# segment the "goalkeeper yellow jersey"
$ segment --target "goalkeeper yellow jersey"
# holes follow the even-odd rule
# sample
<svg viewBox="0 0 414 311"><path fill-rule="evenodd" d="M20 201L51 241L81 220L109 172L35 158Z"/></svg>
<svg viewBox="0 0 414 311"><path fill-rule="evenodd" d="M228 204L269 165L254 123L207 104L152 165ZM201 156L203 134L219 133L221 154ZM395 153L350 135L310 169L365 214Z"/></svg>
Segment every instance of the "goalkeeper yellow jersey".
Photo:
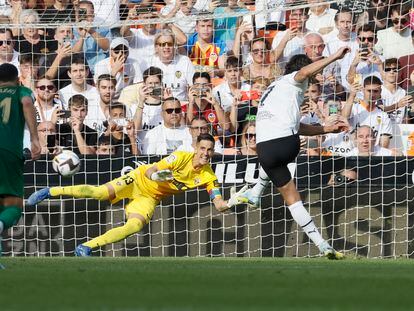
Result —
<svg viewBox="0 0 414 311"><path fill-rule="evenodd" d="M211 197L213 192L216 198L219 194L217 178L210 165L208 164L197 170L193 169L192 161L195 154L192 152L176 151L167 157L156 163L158 170L163 170L168 169L172 171L173 176L173 180L169 181L159 182L153 181L146 177L145 174L146 170L154 164L147 165L143 165L134 170L136 181L141 191L152 197L159 199L171 195L181 193L189 189L200 187L205 187Z"/></svg>

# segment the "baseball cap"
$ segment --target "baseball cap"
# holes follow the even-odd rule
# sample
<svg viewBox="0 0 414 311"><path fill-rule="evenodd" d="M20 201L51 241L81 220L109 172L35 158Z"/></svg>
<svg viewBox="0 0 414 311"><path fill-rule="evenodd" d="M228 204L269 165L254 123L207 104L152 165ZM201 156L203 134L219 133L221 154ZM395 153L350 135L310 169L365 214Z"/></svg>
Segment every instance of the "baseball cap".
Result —
<svg viewBox="0 0 414 311"><path fill-rule="evenodd" d="M123 45L127 47L128 48L129 48L129 44L127 40L126 39L121 37L118 37L112 40L110 45L110 49L113 49L121 45Z"/></svg>

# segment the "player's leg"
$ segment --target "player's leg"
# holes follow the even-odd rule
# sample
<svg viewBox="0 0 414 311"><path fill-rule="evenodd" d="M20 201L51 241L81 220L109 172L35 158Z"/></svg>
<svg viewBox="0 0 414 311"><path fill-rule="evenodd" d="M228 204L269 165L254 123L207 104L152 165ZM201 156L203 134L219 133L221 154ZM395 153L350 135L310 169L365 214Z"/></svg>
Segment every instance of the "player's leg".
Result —
<svg viewBox="0 0 414 311"><path fill-rule="evenodd" d="M260 203L260 198L270 182L270 180L268 176L262 167L260 167L259 170L259 179L257 183L251 188L240 194L242 195L239 196L246 198L250 207L255 208L259 207Z"/></svg>
<svg viewBox="0 0 414 311"><path fill-rule="evenodd" d="M120 241L135 233L139 232L150 220L153 214L155 208L159 202L153 198L142 196L131 201L126 207L127 222L122 226L110 230L100 236L80 245L76 249L75 254L78 256L91 256L92 249Z"/></svg>

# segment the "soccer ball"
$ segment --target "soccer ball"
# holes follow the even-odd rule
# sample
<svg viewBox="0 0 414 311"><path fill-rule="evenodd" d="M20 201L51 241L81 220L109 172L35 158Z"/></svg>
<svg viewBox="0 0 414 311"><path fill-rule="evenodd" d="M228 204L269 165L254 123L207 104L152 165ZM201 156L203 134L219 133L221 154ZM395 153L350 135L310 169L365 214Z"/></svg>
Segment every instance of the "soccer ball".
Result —
<svg viewBox="0 0 414 311"><path fill-rule="evenodd" d="M80 167L80 160L78 156L73 152L68 150L63 150L63 151L55 156L52 163L53 169L58 173L64 177L70 177L74 175L79 171Z"/></svg>

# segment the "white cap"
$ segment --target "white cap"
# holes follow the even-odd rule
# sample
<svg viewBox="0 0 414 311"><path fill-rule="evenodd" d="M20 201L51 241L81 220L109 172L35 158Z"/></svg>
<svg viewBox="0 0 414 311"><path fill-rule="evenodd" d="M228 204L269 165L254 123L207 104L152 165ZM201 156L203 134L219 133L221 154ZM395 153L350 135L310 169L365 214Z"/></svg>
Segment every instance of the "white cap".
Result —
<svg viewBox="0 0 414 311"><path fill-rule="evenodd" d="M113 49L121 45L123 45L127 47L129 50L129 44L127 40L125 38L121 37L117 37L111 41L110 45L110 49Z"/></svg>

